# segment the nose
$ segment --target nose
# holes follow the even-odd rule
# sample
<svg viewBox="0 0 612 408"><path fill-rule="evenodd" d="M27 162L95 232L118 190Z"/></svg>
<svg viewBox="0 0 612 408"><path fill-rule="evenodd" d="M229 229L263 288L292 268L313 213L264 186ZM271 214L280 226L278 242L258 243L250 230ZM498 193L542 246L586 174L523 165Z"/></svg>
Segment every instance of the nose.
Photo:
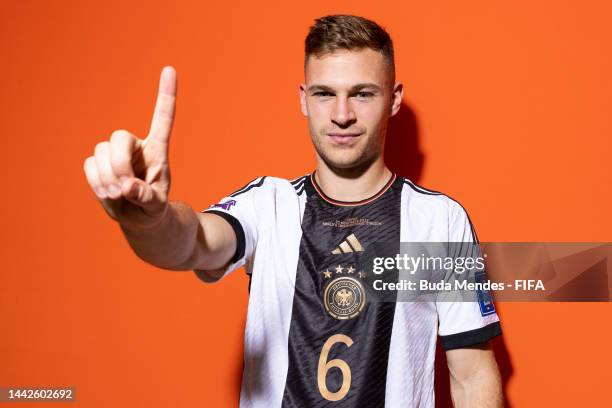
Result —
<svg viewBox="0 0 612 408"><path fill-rule="evenodd" d="M345 128L353 124L356 120L356 116L354 111L347 97L337 96L333 107L331 118L332 122L341 128Z"/></svg>

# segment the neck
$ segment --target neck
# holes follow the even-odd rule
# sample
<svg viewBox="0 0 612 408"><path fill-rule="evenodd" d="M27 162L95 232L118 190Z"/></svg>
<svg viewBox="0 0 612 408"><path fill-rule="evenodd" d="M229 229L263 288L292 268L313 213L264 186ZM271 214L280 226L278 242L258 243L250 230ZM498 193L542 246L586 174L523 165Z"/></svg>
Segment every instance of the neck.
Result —
<svg viewBox="0 0 612 408"><path fill-rule="evenodd" d="M319 157L315 175L315 180L319 186L327 196L335 200L352 202L366 199L372 196L382 189L391 177L392 173L386 166L382 158L364 166L346 169L331 168Z"/></svg>

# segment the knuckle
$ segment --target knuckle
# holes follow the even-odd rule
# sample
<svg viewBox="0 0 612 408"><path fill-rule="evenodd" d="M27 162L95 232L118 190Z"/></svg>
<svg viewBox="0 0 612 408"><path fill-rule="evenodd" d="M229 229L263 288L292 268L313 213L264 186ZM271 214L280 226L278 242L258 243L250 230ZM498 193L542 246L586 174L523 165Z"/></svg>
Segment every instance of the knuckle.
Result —
<svg viewBox="0 0 612 408"><path fill-rule="evenodd" d="M124 154L112 154L110 158L111 167L116 171L125 172L128 170L129 162L129 158Z"/></svg>
<svg viewBox="0 0 612 408"><path fill-rule="evenodd" d="M95 160L93 156L90 156L85 159L83 164L83 168L86 173L90 171L91 167L94 163L94 159Z"/></svg>
<svg viewBox="0 0 612 408"><path fill-rule="evenodd" d="M90 184L91 184L99 179L97 167L95 163L94 157L90 157L85 160L84 167L84 172L87 179Z"/></svg>
<svg viewBox="0 0 612 408"><path fill-rule="evenodd" d="M131 133L126 130L122 129L117 129L119 130L115 130L111 135L111 139L110 137L111 142L127 140L131 138L132 137Z"/></svg>
<svg viewBox="0 0 612 408"><path fill-rule="evenodd" d="M108 148L109 142L105 141L101 142L99 142L95 147L95 155L97 156L103 153L108 150Z"/></svg>
<svg viewBox="0 0 612 408"><path fill-rule="evenodd" d="M125 172L130 168L131 157L130 157L127 149L121 148L113 148L110 153L110 164L113 170L116 172L118 171Z"/></svg>

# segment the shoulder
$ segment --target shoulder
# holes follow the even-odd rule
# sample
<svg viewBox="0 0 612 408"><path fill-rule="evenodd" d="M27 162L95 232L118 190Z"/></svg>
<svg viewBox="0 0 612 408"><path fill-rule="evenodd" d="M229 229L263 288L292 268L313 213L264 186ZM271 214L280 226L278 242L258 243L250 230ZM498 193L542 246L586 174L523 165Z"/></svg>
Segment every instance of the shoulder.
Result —
<svg viewBox="0 0 612 408"><path fill-rule="evenodd" d="M414 213L424 218L428 218L432 222L443 222L447 224L451 235L449 239L453 239L459 241L465 241L469 235L472 241L479 242L471 220L466 210L461 203L455 199L438 191L431 190L417 185L407 178L401 178L404 183L403 192L408 198L404 200L407 204L409 213ZM453 234L458 234L459 238L454 238Z"/></svg>
<svg viewBox="0 0 612 408"><path fill-rule="evenodd" d="M403 193L406 194L407 198L406 202L411 205L423 208L425 210L448 213L449 216L454 216L460 213L464 213L465 209L460 203L460 202L450 196L439 191L432 190L418 185L409 179L404 177L400 177L403 184Z"/></svg>
<svg viewBox="0 0 612 408"><path fill-rule="evenodd" d="M300 177L292 179L288 179L272 176L259 176L252 180L241 188L233 192L229 197L237 197L249 195L253 197L263 198L280 194L288 194L292 195L299 194L303 191L305 182L309 174L307 174Z"/></svg>

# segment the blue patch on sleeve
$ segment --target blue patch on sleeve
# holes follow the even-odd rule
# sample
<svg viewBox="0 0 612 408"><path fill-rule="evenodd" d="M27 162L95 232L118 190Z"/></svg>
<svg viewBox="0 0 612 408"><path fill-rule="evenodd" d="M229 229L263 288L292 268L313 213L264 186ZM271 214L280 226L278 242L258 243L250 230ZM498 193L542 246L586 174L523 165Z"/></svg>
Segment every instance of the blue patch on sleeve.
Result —
<svg viewBox="0 0 612 408"><path fill-rule="evenodd" d="M486 316L495 313L495 308L490 292L482 290L477 290L478 301L480 310L482 316ZM475 281L478 283L483 283L487 281L486 273L484 271L480 271L475 273Z"/></svg>

